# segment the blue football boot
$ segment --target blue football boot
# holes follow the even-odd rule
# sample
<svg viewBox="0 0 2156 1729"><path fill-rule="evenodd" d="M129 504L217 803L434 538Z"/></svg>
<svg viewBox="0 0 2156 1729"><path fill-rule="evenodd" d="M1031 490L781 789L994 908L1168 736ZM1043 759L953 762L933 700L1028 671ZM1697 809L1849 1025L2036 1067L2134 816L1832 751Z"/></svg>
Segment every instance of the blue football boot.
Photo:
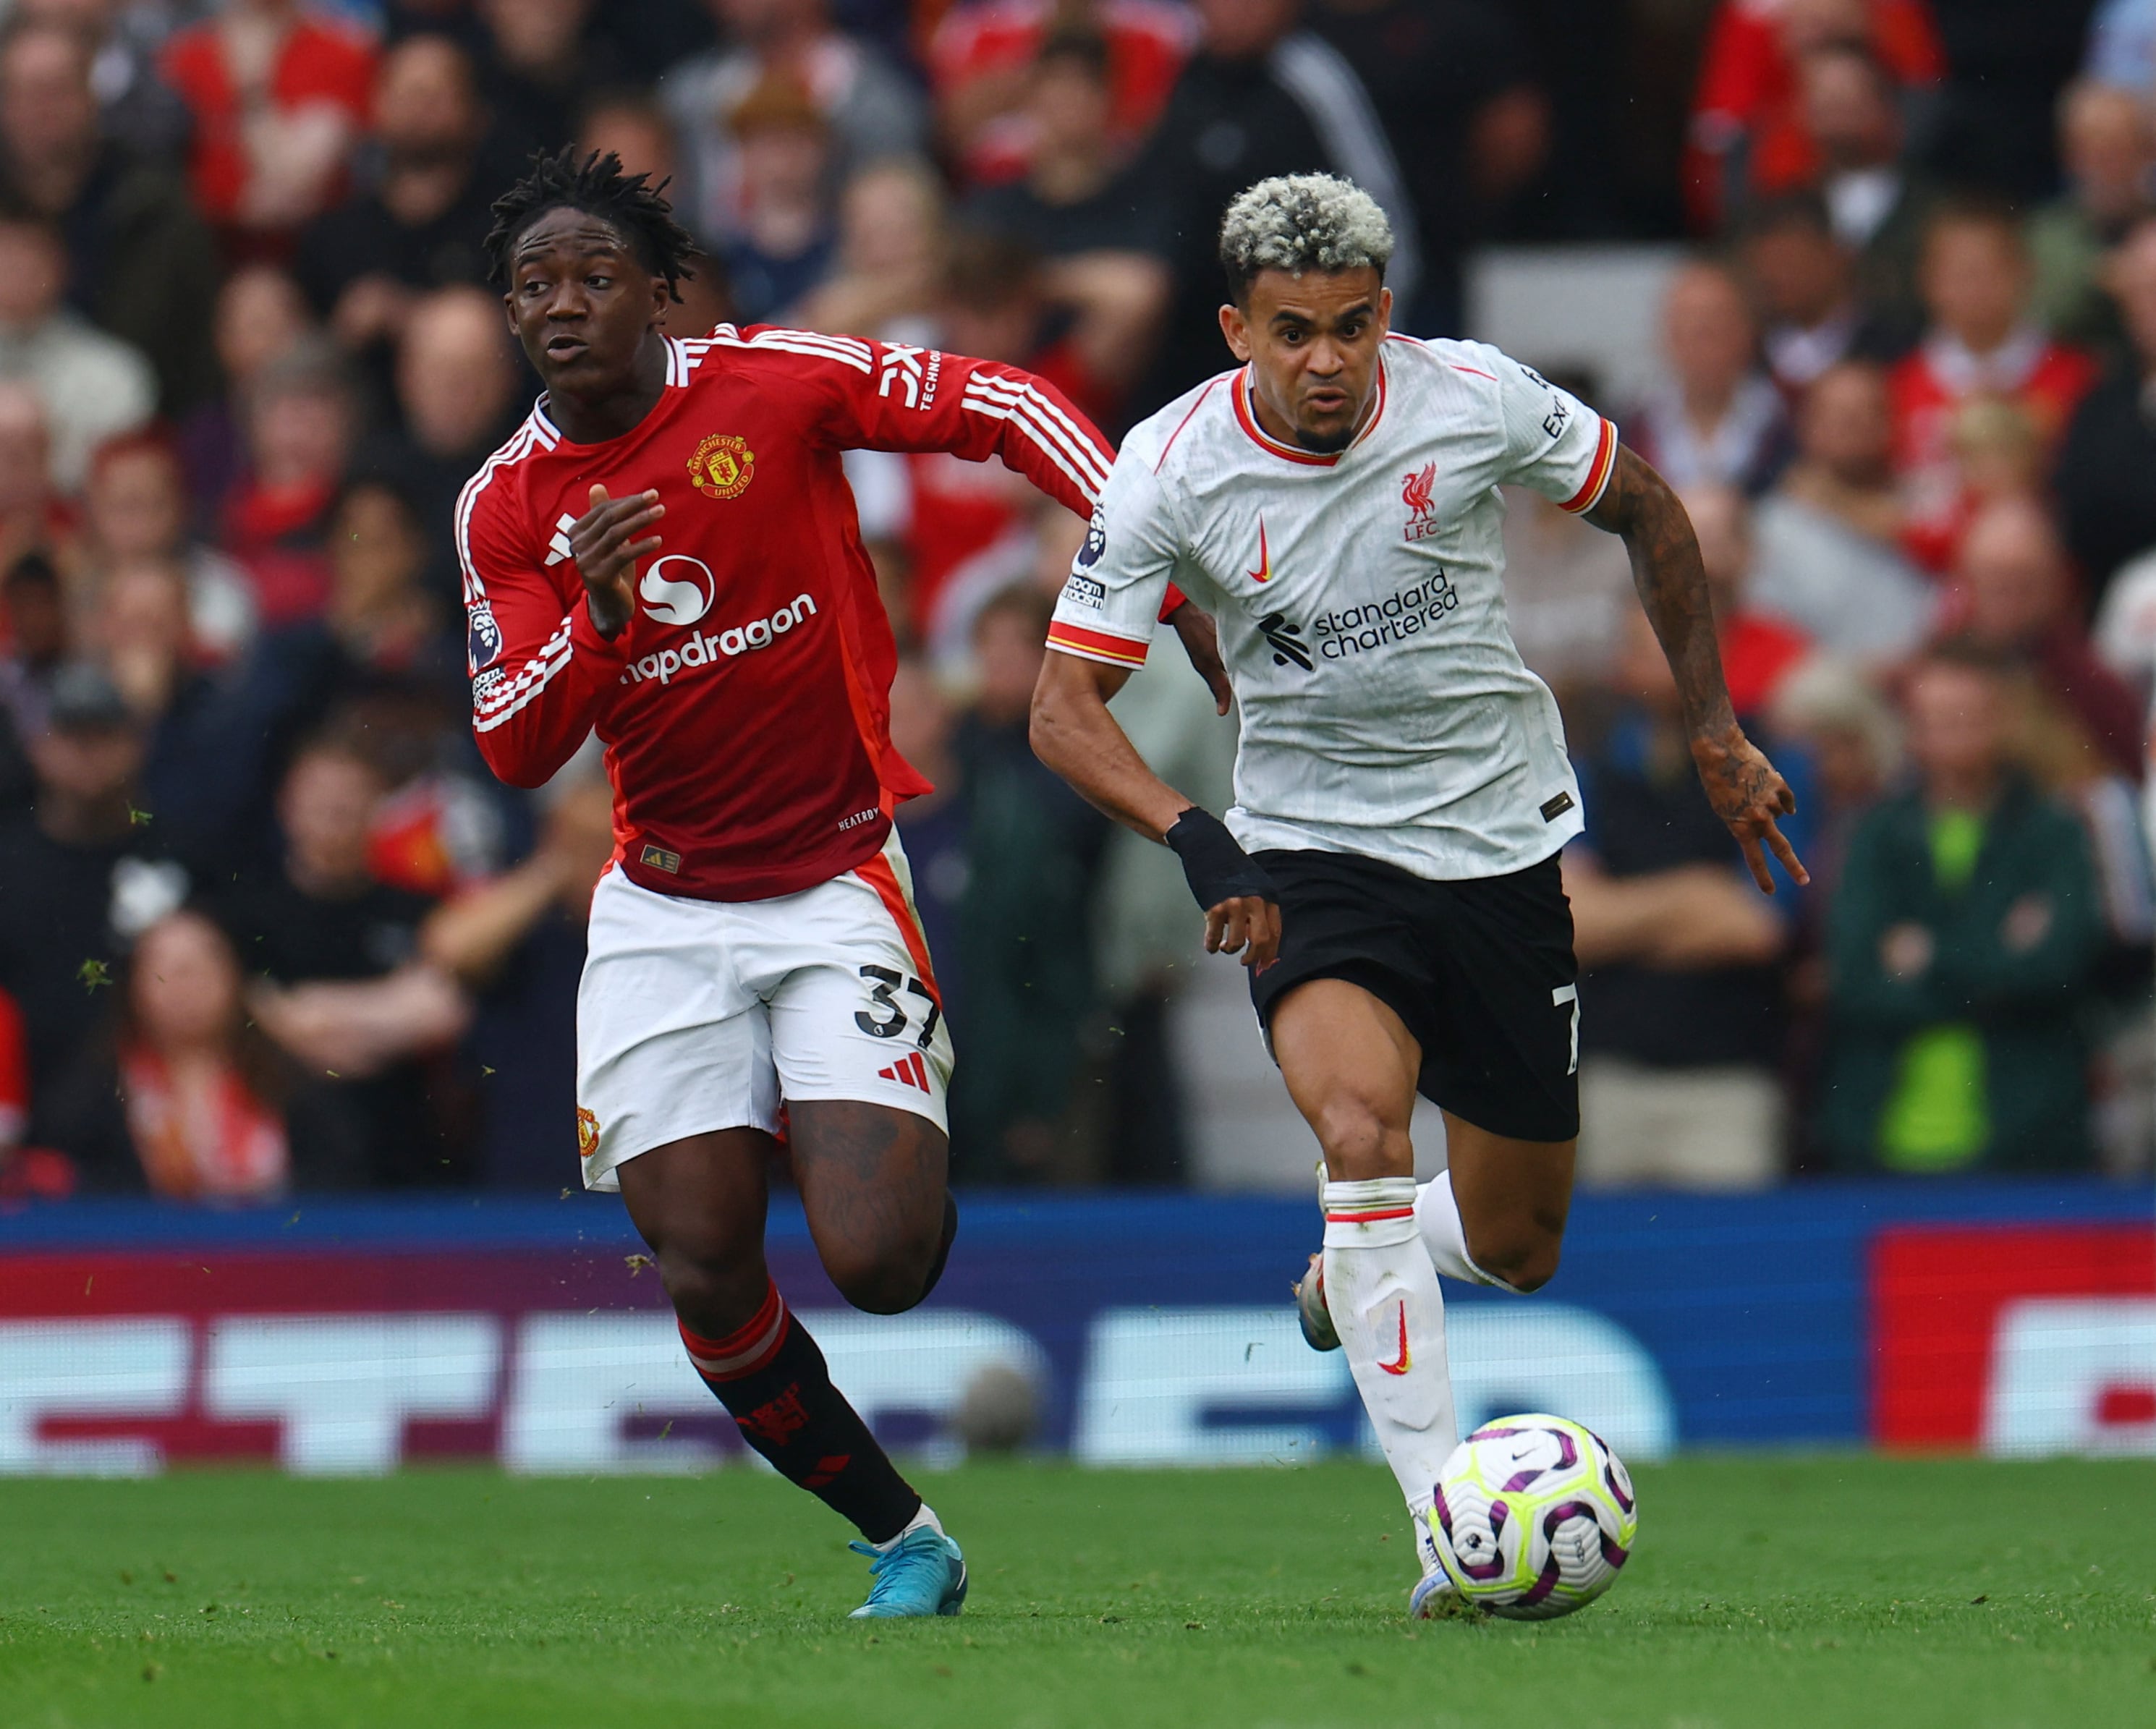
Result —
<svg viewBox="0 0 2156 1729"><path fill-rule="evenodd" d="M870 1568L875 1582L865 1602L851 1614L851 1619L954 1616L961 1612L970 1583L963 1553L956 1542L926 1525L906 1534L885 1550L859 1541L848 1545L854 1552L871 1557Z"/></svg>

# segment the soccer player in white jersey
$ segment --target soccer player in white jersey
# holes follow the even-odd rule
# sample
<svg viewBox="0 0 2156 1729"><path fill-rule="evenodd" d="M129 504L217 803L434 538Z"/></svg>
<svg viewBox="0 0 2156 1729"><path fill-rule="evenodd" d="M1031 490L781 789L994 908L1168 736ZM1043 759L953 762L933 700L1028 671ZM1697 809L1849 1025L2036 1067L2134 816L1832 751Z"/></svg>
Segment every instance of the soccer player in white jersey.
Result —
<svg viewBox="0 0 2156 1729"><path fill-rule="evenodd" d="M1376 203L1342 180L1307 175L1261 182L1230 204L1220 237L1230 296L1220 322L1239 365L1152 416L1125 441L1056 610L1031 724L1037 752L1101 810L1178 852L1205 918L1208 949L1242 954L1274 1058L1325 1154L1323 1249L1300 1287L1306 1332L1320 1349L1340 1345L1416 1522L1424 1570L1409 1610L1430 1614L1444 1588L1421 1519L1456 1436L1437 1275L1527 1293L1553 1275L1569 1202L1577 1130L1577 966L1558 854L1583 824L1556 703L1514 649L1502 605L1502 485L1527 485L1625 539L1640 593L1676 678L1697 771L1764 891L1774 891L1764 849L1806 880L1775 819L1794 808L1789 788L1737 726L1721 670L1706 579L1691 524L1670 489L1598 413L1490 346L1390 336L1389 228ZM1106 705L1145 654L1169 581L1214 613L1241 715L1235 802L1224 825L1153 775ZM1418 1090L1444 1110L1450 1170L1417 1191L1409 1130Z"/></svg>

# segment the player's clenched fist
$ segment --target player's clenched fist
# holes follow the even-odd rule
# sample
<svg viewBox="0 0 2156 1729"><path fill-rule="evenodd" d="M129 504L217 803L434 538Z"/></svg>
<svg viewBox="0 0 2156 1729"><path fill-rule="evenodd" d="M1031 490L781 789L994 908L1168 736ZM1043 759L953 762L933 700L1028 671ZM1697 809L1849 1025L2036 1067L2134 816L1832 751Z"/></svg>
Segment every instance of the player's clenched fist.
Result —
<svg viewBox="0 0 2156 1729"><path fill-rule="evenodd" d="M648 490L619 500L611 499L604 485L593 484L589 491L590 509L572 526L569 536L572 555L587 591L591 619L601 636L611 639L625 626L635 610L636 561L656 554L663 542L655 534L638 538L665 516L656 490Z"/></svg>
<svg viewBox="0 0 2156 1729"><path fill-rule="evenodd" d="M1180 859L1194 897L1205 912L1205 946L1208 952L1240 953L1245 965L1262 971L1277 957L1281 933L1278 893L1265 868L1245 852L1224 824L1200 808L1186 808L1163 838Z"/></svg>

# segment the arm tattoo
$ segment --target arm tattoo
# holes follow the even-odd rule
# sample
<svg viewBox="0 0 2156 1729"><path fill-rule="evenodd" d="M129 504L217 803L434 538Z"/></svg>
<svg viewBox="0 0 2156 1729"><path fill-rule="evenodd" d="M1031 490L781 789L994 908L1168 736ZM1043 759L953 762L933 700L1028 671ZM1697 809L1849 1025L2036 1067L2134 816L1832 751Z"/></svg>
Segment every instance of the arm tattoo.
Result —
<svg viewBox="0 0 2156 1729"><path fill-rule="evenodd" d="M1695 739L1732 731L1736 724L1721 665L1708 582L1694 531L1681 502L1662 477L1633 450L1620 445L1613 472L1602 497L1587 514L1589 521L1621 537L1629 552L1635 588L1676 680L1687 733Z"/></svg>

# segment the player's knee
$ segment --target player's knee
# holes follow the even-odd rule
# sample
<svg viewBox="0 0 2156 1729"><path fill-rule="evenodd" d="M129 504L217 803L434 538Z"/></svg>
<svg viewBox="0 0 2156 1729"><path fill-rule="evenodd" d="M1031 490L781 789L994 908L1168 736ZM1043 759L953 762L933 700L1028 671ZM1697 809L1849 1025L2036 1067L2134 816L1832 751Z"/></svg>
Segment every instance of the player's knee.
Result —
<svg viewBox="0 0 2156 1729"><path fill-rule="evenodd" d="M1336 1181L1360 1181L1412 1174L1414 1157L1405 1127L1390 1123L1373 1103L1351 1092L1327 1100L1317 1112L1312 1122L1325 1155L1329 1174Z"/></svg>
<svg viewBox="0 0 2156 1729"><path fill-rule="evenodd" d="M927 1295L937 1267L941 1248L940 1219L924 1230L910 1232L893 1240L850 1246L824 1254L825 1270L841 1295L855 1308L875 1314L896 1314L914 1308Z"/></svg>
<svg viewBox="0 0 2156 1729"><path fill-rule="evenodd" d="M692 1329L711 1337L723 1337L747 1322L762 1301L770 1280L759 1259L752 1267L687 1248L668 1245L660 1247L655 1257L661 1280L676 1314Z"/></svg>
<svg viewBox="0 0 2156 1729"><path fill-rule="evenodd" d="M1492 1233L1469 1233L1469 1252L1478 1269L1518 1293L1529 1294L1548 1284L1558 1270L1562 1246L1562 1229L1551 1229L1535 1221L1524 1223Z"/></svg>

